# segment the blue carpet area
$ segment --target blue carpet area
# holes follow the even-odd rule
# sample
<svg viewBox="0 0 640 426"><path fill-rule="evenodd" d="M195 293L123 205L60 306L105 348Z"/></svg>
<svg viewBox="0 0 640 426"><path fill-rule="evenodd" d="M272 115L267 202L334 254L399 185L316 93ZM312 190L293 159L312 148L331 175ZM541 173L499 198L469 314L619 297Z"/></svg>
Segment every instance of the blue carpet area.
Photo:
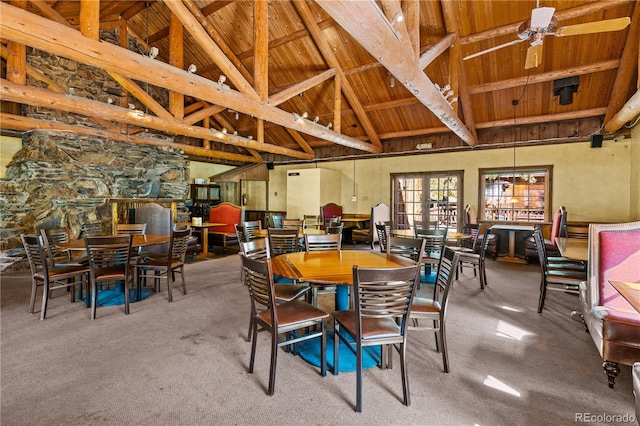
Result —
<svg viewBox="0 0 640 426"><path fill-rule="evenodd" d="M123 305L124 303L123 288L119 286L115 286L117 287L112 289L98 290L98 301L97 305L100 307L107 306ZM136 297L137 293L136 289L129 289L129 303L136 303ZM141 291L141 300L149 296L153 293L152 289L143 287Z"/></svg>
<svg viewBox="0 0 640 426"><path fill-rule="evenodd" d="M431 272L427 274L424 273L424 271L421 271L420 280L421 282L430 283L435 283L437 275L437 268L431 268Z"/></svg>
<svg viewBox="0 0 640 426"><path fill-rule="evenodd" d="M297 344L299 355L307 362L318 367L320 366L320 339L318 338L301 342ZM356 370L356 357L346 345L345 343L340 340L340 347L339 352L340 356L339 363L339 372L352 372ZM380 357L380 346L371 346L363 349L363 368L366 369L376 366L381 362ZM326 351L327 365L328 371L333 371L334 341L334 334L332 329L327 329L327 346Z"/></svg>

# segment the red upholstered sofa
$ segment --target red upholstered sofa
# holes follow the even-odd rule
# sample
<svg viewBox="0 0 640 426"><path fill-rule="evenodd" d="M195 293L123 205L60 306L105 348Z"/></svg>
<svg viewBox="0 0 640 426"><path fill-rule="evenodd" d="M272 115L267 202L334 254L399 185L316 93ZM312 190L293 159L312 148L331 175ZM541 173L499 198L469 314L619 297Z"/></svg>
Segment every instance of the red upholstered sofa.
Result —
<svg viewBox="0 0 640 426"><path fill-rule="evenodd" d="M244 221L244 208L228 202L224 202L210 208L209 218L209 222L214 223L223 223L226 225L209 228L209 244L213 246L219 246L223 247L223 252L229 245L238 245L238 241L235 229L235 224L242 224Z"/></svg>
<svg viewBox="0 0 640 426"><path fill-rule="evenodd" d="M591 224L589 228L589 267L587 281L580 283L580 305L584 322L604 362L603 367L608 377L609 387L613 387L619 371L619 363L632 366L635 361L640 360L640 315L608 281L612 280L634 282L640 282L640 221L621 224Z"/></svg>

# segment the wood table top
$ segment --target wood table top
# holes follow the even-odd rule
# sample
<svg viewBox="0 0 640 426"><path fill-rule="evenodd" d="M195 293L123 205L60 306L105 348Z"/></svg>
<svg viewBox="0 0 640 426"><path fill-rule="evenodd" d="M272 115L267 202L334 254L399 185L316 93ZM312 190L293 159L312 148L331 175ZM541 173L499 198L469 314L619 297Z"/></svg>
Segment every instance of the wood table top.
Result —
<svg viewBox="0 0 640 426"><path fill-rule="evenodd" d="M201 223L203 224L195 225L191 222L180 222L179 225L188 226L194 228L207 228L219 226L223 226L228 225L225 223L217 223L205 222Z"/></svg>
<svg viewBox="0 0 640 426"><path fill-rule="evenodd" d="M632 305L634 309L640 313L640 283L625 282L621 281L609 280L609 283Z"/></svg>
<svg viewBox="0 0 640 426"><path fill-rule="evenodd" d="M280 255L272 259L273 273L287 278L324 284L338 284L351 285L353 281L352 270L354 265L366 268L390 268L416 264L410 259L400 256L361 250L342 250L338 251L299 252Z"/></svg>
<svg viewBox="0 0 640 426"><path fill-rule="evenodd" d="M588 261L588 239L572 238L556 237L556 244L559 250L562 257L569 259L583 261Z"/></svg>
<svg viewBox="0 0 640 426"><path fill-rule="evenodd" d="M472 235L462 233L455 231L448 230L446 237L449 240L459 240L472 238ZM415 238L415 231L412 229L405 229L401 230L392 230L391 233L393 236L397 236Z"/></svg>
<svg viewBox="0 0 640 426"><path fill-rule="evenodd" d="M170 242L170 235L150 234L141 235L137 234L133 236L132 243L132 247L142 247L156 245L165 244ZM66 243L57 244L57 246L63 249L70 250L86 250L85 242L84 239L79 239L75 240L72 240Z"/></svg>

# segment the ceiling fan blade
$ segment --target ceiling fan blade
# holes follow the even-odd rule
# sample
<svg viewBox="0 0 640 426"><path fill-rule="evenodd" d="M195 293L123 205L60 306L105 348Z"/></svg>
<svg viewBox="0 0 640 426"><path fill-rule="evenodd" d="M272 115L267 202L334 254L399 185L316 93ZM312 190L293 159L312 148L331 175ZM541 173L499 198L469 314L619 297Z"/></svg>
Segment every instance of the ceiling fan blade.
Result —
<svg viewBox="0 0 640 426"><path fill-rule="evenodd" d="M540 44L532 45L528 48L527 53L525 64L525 69L535 68L540 64L542 60L543 45L541 42Z"/></svg>
<svg viewBox="0 0 640 426"><path fill-rule="evenodd" d="M623 18L619 18L607 20L596 21L588 23L565 26L558 29L555 33L556 36L568 36L604 32L621 30L627 27L630 23L630 19L628 16Z"/></svg>
<svg viewBox="0 0 640 426"><path fill-rule="evenodd" d="M517 39L503 44L472 54L467 56L462 59L464 60L468 60L493 51L498 50L505 47L517 44L526 40L527 39Z"/></svg>
<svg viewBox="0 0 640 426"><path fill-rule="evenodd" d="M540 7L532 10L530 25L531 28L546 28L550 23L556 8L550 7Z"/></svg>

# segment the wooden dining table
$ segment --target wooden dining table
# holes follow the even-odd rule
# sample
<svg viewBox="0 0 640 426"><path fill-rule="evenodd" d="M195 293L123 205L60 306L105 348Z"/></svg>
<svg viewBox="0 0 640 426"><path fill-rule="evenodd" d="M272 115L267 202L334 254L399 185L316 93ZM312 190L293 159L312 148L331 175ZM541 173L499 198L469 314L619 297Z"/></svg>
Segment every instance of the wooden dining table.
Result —
<svg viewBox="0 0 640 426"><path fill-rule="evenodd" d="M156 245L167 244L170 242L170 235L152 234L134 234L132 240L132 247L143 247ZM74 239L76 240L71 240L65 243L61 243L57 244L58 247L63 249L77 251L86 250L85 241L84 239Z"/></svg>
<svg viewBox="0 0 640 426"><path fill-rule="evenodd" d="M196 225L191 222L181 222L180 225L188 226L199 231L201 233L201 237L202 255L205 256L209 256L208 239L209 229L215 227L221 226L225 226L225 223L219 223L205 222Z"/></svg>
<svg viewBox="0 0 640 426"><path fill-rule="evenodd" d="M365 268L388 268L406 266L416 264L412 260L401 256L362 250L343 250L335 251L297 252L277 256L272 259L272 266L274 274L295 280L326 285L336 285L335 310L345 310L349 308L348 287L353 284L353 265Z"/></svg>
<svg viewBox="0 0 640 426"><path fill-rule="evenodd" d="M588 239L574 238L556 237L556 244L559 250L562 257L569 259L583 261L587 262L588 258Z"/></svg>
<svg viewBox="0 0 640 426"><path fill-rule="evenodd" d="M446 239L450 241L458 241L472 238L472 235L459 232L452 230L447 230ZM391 235L395 236L406 237L411 237L411 238L415 237L415 231L412 229L397 229L390 231Z"/></svg>

